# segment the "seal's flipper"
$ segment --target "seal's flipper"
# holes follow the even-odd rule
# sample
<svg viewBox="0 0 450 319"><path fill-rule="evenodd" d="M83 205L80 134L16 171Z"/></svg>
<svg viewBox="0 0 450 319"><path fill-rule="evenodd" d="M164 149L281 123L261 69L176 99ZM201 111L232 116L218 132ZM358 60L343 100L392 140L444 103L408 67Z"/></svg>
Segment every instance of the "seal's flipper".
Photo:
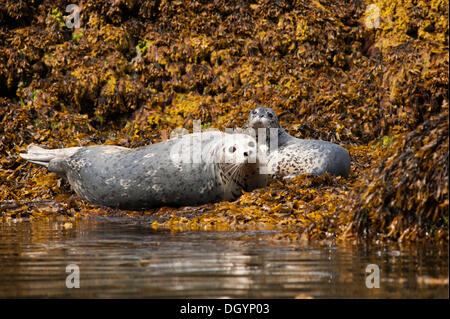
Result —
<svg viewBox="0 0 450 319"><path fill-rule="evenodd" d="M23 158L29 162L43 166L48 168L50 161L55 160L60 160L69 157L77 152L82 147L75 147L60 149L45 149L39 146L34 145L30 145L27 149L27 153L18 154Z"/></svg>

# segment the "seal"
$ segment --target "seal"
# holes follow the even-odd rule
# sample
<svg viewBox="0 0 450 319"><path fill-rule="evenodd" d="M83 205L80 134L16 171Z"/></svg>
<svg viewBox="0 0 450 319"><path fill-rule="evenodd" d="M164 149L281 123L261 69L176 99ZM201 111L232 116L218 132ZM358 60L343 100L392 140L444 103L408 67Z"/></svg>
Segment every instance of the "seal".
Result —
<svg viewBox="0 0 450 319"><path fill-rule="evenodd" d="M188 134L158 143L134 149L117 146L103 145L49 150L35 145L28 146L27 153L19 155L30 162L44 166L50 171L65 177L78 196L89 203L124 209L141 210L164 206L188 206L236 199L242 192L265 186L268 178L260 173L256 139L246 134L228 134L216 131Z"/></svg>
<svg viewBox="0 0 450 319"><path fill-rule="evenodd" d="M322 140L300 139L296 138L288 134L280 124L276 114L272 109L263 107L257 107L250 112L248 120L248 129L254 129L253 136L261 137L261 128L265 134L266 139L262 144L266 146L268 155L267 166L270 172L289 178L302 174L309 174L320 175L327 172L332 175L339 176L348 177L350 170L350 156L346 149L336 144ZM278 138L274 151L269 148L271 136L269 130L275 130L277 134L274 136Z"/></svg>

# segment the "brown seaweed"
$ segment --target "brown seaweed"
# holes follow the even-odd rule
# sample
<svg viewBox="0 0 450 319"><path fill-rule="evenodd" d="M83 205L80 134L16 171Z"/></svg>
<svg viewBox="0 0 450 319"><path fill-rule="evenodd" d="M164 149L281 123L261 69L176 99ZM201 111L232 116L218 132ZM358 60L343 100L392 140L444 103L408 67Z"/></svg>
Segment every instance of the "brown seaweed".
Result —
<svg viewBox="0 0 450 319"><path fill-rule="evenodd" d="M176 127L191 129L194 120L201 120L203 126L221 128L242 126L253 106L267 106L276 110L284 127L293 136L328 140L345 146L352 156L352 172L349 178L301 176L291 181L276 180L267 188L245 194L235 202L184 208L163 208L142 213L126 212L130 215L148 214L168 217L153 226L175 229L233 229L268 228L281 230L277 238L330 240L379 239L448 241L448 1L291 1L201 1L85 0L79 3L81 25L79 29L68 28L65 22L67 1L5 0L0 6L0 202L17 201L31 203L1 212L4 217L21 216L39 218L50 213L71 216L81 213L107 214L108 210L80 202L68 186L55 175L23 161L17 154L33 143L55 148L105 143L134 147L161 141ZM56 200L58 208L41 209L31 204L33 200ZM378 26L367 24L368 7L376 4Z"/></svg>

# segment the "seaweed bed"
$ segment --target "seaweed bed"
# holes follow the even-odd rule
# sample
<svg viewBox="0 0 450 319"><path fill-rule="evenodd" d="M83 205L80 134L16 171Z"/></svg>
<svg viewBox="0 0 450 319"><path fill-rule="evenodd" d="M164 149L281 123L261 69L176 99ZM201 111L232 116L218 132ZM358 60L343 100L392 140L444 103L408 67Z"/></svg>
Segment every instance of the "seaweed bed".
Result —
<svg viewBox="0 0 450 319"><path fill-rule="evenodd" d="M274 240L395 240L406 242L423 240L448 243L448 73L449 69L448 28L448 0L418 1L414 0L334 1L323 0L303 1L189 1L87 0L79 2L81 28L68 28L65 21L68 15L65 10L70 1L56 0L8 0L0 2L0 210L3 220L45 218L64 216L69 220L88 217L93 214L150 217L155 227L208 230L280 229ZM272 107L289 133L297 137L329 140L346 147L353 159L350 178L301 176L289 181L274 179L270 186L245 194L236 201L182 208L164 207L143 212L121 211L85 204L54 174L22 160L17 155L33 142L51 148L98 144L112 144L137 147L166 139L170 131L177 127L192 128L193 120L201 119L203 127L225 128L243 126L250 110L258 105Z"/></svg>

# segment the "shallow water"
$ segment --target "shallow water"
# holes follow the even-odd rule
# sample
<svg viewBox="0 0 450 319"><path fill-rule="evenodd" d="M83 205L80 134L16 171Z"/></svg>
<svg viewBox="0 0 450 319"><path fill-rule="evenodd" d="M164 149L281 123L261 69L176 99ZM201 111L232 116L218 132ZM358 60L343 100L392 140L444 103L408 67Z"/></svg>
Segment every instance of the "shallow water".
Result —
<svg viewBox="0 0 450 319"><path fill-rule="evenodd" d="M448 249L422 245L403 248L397 245L359 245L320 247L281 243L268 239L269 231L237 232L176 232L153 230L148 223L120 218L83 219L68 230L63 227L64 222L52 221L0 222L0 298L33 297L92 298L173 298L181 297L210 298L292 298L296 297L331 298L448 298ZM80 288L66 288L66 267L69 263L78 265L80 272ZM377 264L380 270L380 288L366 288L366 266L370 264Z"/></svg>

